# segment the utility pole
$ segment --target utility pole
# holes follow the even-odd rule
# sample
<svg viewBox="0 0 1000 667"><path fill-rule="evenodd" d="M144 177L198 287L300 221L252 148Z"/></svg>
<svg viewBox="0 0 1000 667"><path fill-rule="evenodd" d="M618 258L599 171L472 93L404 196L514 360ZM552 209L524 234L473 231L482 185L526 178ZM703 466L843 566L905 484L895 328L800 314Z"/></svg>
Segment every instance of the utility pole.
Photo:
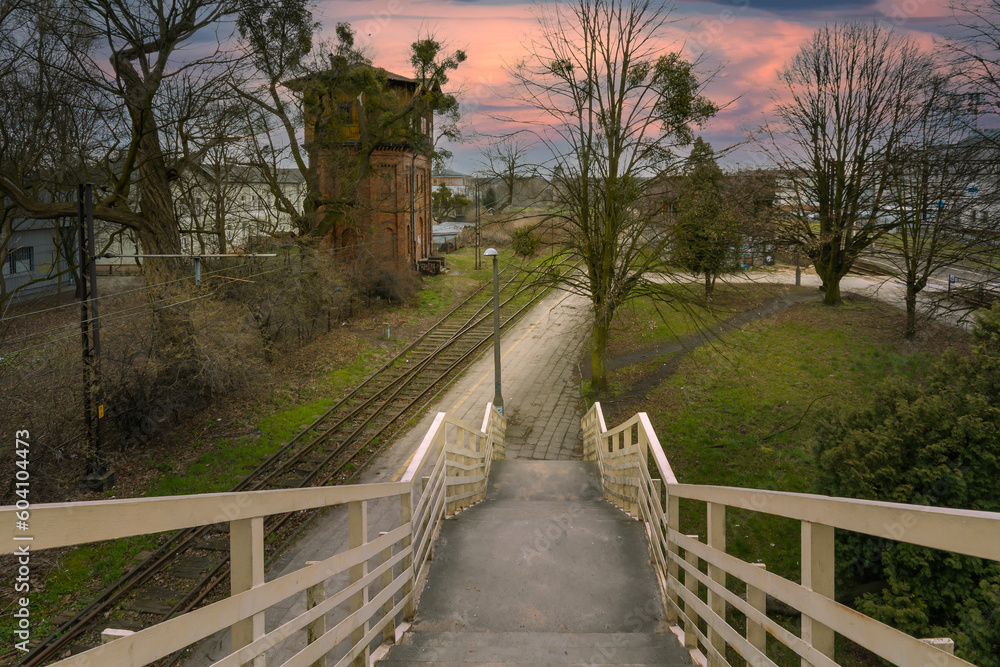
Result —
<svg viewBox="0 0 1000 667"><path fill-rule="evenodd" d="M480 209L480 181L479 177L475 177L475 207L476 211L475 230L475 252L476 262L475 269L478 270L482 269L482 262L480 254L481 242Z"/></svg>
<svg viewBox="0 0 1000 667"><path fill-rule="evenodd" d="M105 491L114 486L115 476L104 459L104 421L105 411L101 381L100 356L100 324L96 291L96 273L93 207L93 184L87 183L78 185L78 212L79 272L81 283L81 333L84 382L83 399L87 447L86 476L79 482L81 486L94 491Z"/></svg>

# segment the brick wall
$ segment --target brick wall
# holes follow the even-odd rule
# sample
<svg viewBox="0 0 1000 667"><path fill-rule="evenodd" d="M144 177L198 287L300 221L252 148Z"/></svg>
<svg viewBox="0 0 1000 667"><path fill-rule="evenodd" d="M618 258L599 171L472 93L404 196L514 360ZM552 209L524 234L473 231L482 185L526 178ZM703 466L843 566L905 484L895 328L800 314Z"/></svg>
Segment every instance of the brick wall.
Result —
<svg viewBox="0 0 1000 667"><path fill-rule="evenodd" d="M378 149L371 156L371 169L360 185L357 194L358 204L351 213L352 221L339 222L325 241L331 246L352 255L368 253L399 268L414 267L417 261L431 255L431 161L407 147ZM332 154L327 157L327 166L321 154L321 188L326 192L335 190L336 184L329 162L334 159Z"/></svg>

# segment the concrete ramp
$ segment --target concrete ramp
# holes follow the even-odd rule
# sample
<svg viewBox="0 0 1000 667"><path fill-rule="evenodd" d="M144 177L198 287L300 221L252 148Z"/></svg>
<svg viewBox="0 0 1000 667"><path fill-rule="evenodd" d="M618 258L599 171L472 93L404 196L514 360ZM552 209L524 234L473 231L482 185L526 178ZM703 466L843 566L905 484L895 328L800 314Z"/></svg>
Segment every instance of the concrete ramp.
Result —
<svg viewBox="0 0 1000 667"><path fill-rule="evenodd" d="M412 628L380 664L390 666L432 664L563 664L676 665L689 664L688 655L666 627L664 604L651 564L642 525L603 501L597 467L590 461L495 461L486 500L443 524Z"/></svg>

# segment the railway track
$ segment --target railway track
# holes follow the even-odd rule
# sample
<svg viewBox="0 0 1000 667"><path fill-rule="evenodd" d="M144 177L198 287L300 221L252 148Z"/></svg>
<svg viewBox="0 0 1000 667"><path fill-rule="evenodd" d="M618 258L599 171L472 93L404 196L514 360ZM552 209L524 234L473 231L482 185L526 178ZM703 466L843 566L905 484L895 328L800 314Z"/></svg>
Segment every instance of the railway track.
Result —
<svg viewBox="0 0 1000 667"><path fill-rule="evenodd" d="M493 337L491 282L486 284L295 436L230 490L243 491L350 483L411 416L433 398ZM229 573L228 522L180 531L165 539L155 551L91 601L83 610L63 620L57 630L37 644L15 667L36 667L99 644L99 632L108 626L135 629L147 627L196 608L226 581ZM501 327L519 319L544 293L544 289L521 283L517 269L509 266L501 276ZM270 517L265 526L268 565L273 561L320 512L315 511ZM174 665L180 653L160 664Z"/></svg>

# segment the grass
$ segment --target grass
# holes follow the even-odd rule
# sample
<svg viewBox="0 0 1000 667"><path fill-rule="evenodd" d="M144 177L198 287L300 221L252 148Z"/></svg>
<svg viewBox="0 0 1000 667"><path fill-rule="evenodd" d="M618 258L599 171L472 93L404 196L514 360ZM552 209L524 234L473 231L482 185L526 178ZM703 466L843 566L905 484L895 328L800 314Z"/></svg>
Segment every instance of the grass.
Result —
<svg viewBox="0 0 1000 667"><path fill-rule="evenodd" d="M489 264L484 261L482 269L475 270L475 250L471 248L463 248L446 256L448 272L434 276L423 277L416 299L410 303L389 310L395 314L416 313L423 317L440 318L460 298L490 280L492 275Z"/></svg>
<svg viewBox="0 0 1000 667"><path fill-rule="evenodd" d="M54 620L59 613L82 608L85 601L116 581L124 572L124 568L139 564L139 555L157 548L157 535L146 535L77 547L60 558L59 566L46 580L40 588L34 580L30 595L32 619L32 638L41 638L58 629ZM5 618L0 634L5 637L12 637L14 625Z"/></svg>
<svg viewBox="0 0 1000 667"><path fill-rule="evenodd" d="M616 315L609 337L608 354L609 358L671 342L714 327L725 321L770 299L800 292L814 294L815 290L784 285L760 284L731 285L718 283L709 306L705 304L702 285L662 285L661 295L633 300L624 305Z"/></svg>
<svg viewBox="0 0 1000 667"><path fill-rule="evenodd" d="M382 363L385 355L370 349L364 351L351 363L328 371L311 391L314 397L304 402L287 405L282 397L290 395L287 388L272 395L266 406L259 406L255 422L260 435L256 437L220 438L208 444L205 452L184 468L176 470L172 455L150 464L163 473L143 494L149 497L224 492L229 490L276 450L332 405L334 397L342 395L348 388L362 380ZM32 618L42 620L33 630L31 636L41 638L55 630L51 620L61 611L80 609L95 595L116 580L139 561L141 552L154 550L159 542L158 535L146 535L72 548L60 558L59 565L46 580L42 591L31 595ZM0 631L6 637L14 628L13 619L4 619ZM190 446L199 448L203 443L195 439Z"/></svg>
<svg viewBox="0 0 1000 667"><path fill-rule="evenodd" d="M816 301L800 304L777 315L757 320L687 353L673 373L655 385L640 399L629 399L604 411L609 427L640 411L646 411L680 483L719 485L812 493L815 476L811 435L823 409L861 405L870 400L877 382L890 375L915 376L946 347L964 348L968 337L963 333L941 327L914 343L901 338L903 312L885 304L847 297L844 307L829 308ZM727 512L727 551L745 561L766 563L768 570L795 581L800 577L800 528L798 522L731 507ZM612 400L622 395L664 359L652 358L608 374ZM630 314L617 329L619 349L630 349L663 342L655 332L668 330L662 327L637 328ZM705 504L681 501L681 532L706 538ZM748 301L757 301L759 294L749 294Z"/></svg>
<svg viewBox="0 0 1000 667"><path fill-rule="evenodd" d="M335 398L343 394L349 388L360 382L385 361L385 354L372 349L362 350L353 362L325 373L322 378L310 391L310 399L290 405L286 403L287 390L271 396L271 402L278 408L258 417L256 423L259 437L222 438L209 445L209 449L182 471L164 476L147 492L146 496L184 495L189 494L223 492L228 490L252 471L263 461L335 403Z"/></svg>

